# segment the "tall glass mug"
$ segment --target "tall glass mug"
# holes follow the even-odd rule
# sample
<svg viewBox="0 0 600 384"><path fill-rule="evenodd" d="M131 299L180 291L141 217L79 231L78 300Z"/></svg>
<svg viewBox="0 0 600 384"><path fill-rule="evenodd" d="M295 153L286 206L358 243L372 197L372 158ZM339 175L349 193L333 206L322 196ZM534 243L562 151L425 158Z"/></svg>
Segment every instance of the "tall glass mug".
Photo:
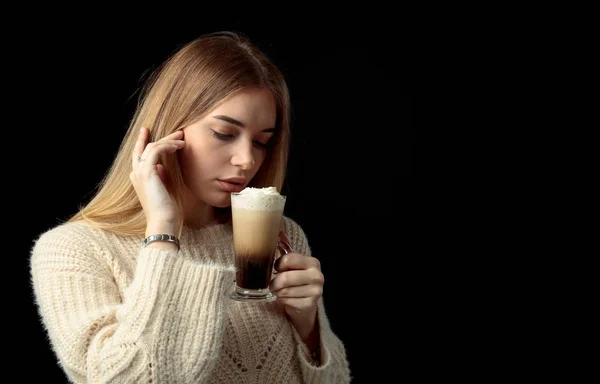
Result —
<svg viewBox="0 0 600 384"><path fill-rule="evenodd" d="M268 288L271 278L275 256L278 248L279 234L286 198L273 187L264 188L246 188L240 192L231 193L231 202L236 275L235 288L231 298L238 301L266 302L275 300L276 296L271 293Z"/></svg>

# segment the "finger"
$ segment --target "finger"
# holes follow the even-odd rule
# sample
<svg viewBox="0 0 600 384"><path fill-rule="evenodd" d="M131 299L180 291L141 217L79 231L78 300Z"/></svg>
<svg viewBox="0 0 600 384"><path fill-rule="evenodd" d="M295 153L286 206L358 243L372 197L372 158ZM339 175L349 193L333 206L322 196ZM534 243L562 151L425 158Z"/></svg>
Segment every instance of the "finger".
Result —
<svg viewBox="0 0 600 384"><path fill-rule="evenodd" d="M298 253L289 253L284 255L283 255L276 260L274 264L274 269L279 272L287 271L292 270L303 270L311 268L315 268L320 270L320 264L319 260L313 257L306 256Z"/></svg>
<svg viewBox="0 0 600 384"><path fill-rule="evenodd" d="M178 141L183 139L183 131L179 130L174 132L159 139L153 141L153 143L157 143L173 141Z"/></svg>
<svg viewBox="0 0 600 384"><path fill-rule="evenodd" d="M305 285L291 287L288 287L277 290L269 289L274 294L279 298L294 298L315 297L319 297L322 295L323 289L322 285L312 284Z"/></svg>
<svg viewBox="0 0 600 384"><path fill-rule="evenodd" d="M138 161L138 157L141 157L146 146L149 134L148 130L146 128L142 127L138 133L138 137L135 143L134 149L132 155L132 162L133 166L137 165Z"/></svg>
<svg viewBox="0 0 600 384"><path fill-rule="evenodd" d="M281 304L294 309L298 313L306 311L315 308L316 303L314 298L310 297L296 298L287 298L283 297L281 298L277 297L277 301Z"/></svg>
<svg viewBox="0 0 600 384"><path fill-rule="evenodd" d="M178 130L166 136L159 140L157 141L164 140L178 140L183 138L183 132L182 130Z"/></svg>
<svg viewBox="0 0 600 384"><path fill-rule="evenodd" d="M145 160L146 156L146 152L148 149L150 134L149 129L142 127L134 148L132 161L134 165L138 163L140 158ZM180 145L184 136L183 131L179 130L172 133L157 141L157 143Z"/></svg>
<svg viewBox="0 0 600 384"><path fill-rule="evenodd" d="M283 273L279 273L276 277L272 279L269 285L269 290L276 291L284 288L295 287L309 284L324 285L324 278L321 272L314 269L310 270L294 271L287 271Z"/></svg>
<svg viewBox="0 0 600 384"><path fill-rule="evenodd" d="M184 142L180 140L172 140L168 141L161 141L148 144L141 157L142 157L144 164L149 165L154 165L158 164L161 154L174 152L179 149L183 147Z"/></svg>

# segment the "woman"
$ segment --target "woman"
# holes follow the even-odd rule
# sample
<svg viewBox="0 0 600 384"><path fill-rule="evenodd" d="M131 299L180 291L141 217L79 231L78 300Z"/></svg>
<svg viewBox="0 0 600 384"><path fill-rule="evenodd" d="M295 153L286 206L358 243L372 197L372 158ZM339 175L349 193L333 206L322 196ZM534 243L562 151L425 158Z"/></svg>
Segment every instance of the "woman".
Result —
<svg viewBox="0 0 600 384"><path fill-rule="evenodd" d="M290 111L288 90L282 73L244 36L223 32L198 37L174 53L148 81L116 159L93 199L72 218L40 235L33 246L31 260L32 283L40 315L65 375L74 383L348 383L350 374L344 345L331 330L322 302L323 278L318 260L312 256L303 229L290 218L284 217L280 234L287 249L275 265L276 274L268 287L277 297L276 302L242 303L228 299L235 279L229 192L247 187L274 187L281 191L288 157ZM152 235L167 234L169 238Z"/></svg>

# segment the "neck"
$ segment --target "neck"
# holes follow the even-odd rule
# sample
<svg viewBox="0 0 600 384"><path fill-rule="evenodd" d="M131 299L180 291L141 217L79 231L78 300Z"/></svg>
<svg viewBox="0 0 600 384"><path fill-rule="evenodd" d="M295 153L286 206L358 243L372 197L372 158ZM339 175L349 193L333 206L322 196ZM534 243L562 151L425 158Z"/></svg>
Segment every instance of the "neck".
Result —
<svg viewBox="0 0 600 384"><path fill-rule="evenodd" d="M215 208L198 199L191 195L188 190L186 198L184 198L183 206L184 218L184 225L193 229L199 229L217 222Z"/></svg>
<svg viewBox="0 0 600 384"><path fill-rule="evenodd" d="M206 207L210 209L205 212L200 212L199 209L194 212L194 215L186 216L184 221L184 225L190 228L195 229L199 229L206 226L218 223L212 207Z"/></svg>

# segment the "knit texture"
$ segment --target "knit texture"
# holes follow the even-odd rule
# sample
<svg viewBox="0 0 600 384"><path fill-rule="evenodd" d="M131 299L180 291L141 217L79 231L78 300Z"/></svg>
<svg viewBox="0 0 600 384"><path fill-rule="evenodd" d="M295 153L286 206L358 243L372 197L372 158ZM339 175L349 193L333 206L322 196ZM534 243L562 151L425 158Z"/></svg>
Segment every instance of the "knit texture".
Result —
<svg viewBox="0 0 600 384"><path fill-rule="evenodd" d="M32 285L41 321L60 365L72 383L152 383L156 384L195 383L350 383L350 373L344 345L333 332L326 315L322 297L317 308L321 343L321 366L311 365L308 351L279 303L241 303L228 299L234 287L235 275L231 224L219 224L196 230L184 227L180 251L170 251L140 246L142 238L137 236L123 236L91 227L84 222L62 224L40 235L32 248L30 263ZM282 226L297 253L312 255L303 229L290 218L284 217Z"/></svg>

